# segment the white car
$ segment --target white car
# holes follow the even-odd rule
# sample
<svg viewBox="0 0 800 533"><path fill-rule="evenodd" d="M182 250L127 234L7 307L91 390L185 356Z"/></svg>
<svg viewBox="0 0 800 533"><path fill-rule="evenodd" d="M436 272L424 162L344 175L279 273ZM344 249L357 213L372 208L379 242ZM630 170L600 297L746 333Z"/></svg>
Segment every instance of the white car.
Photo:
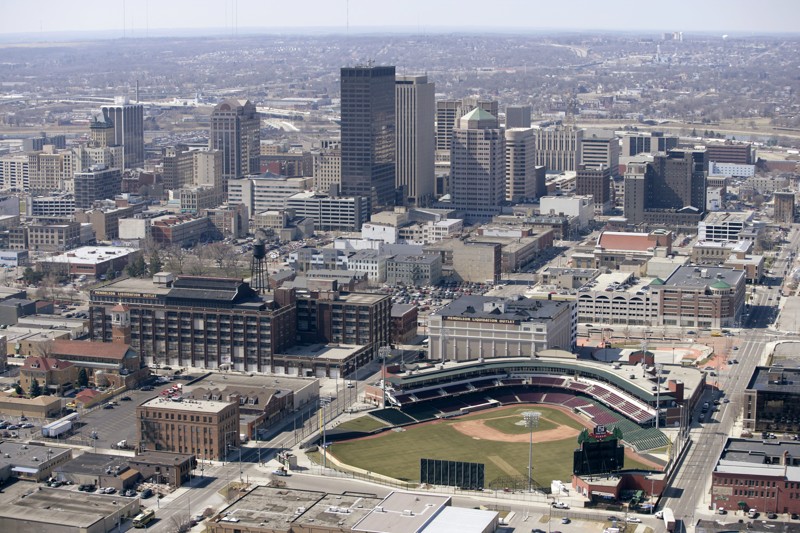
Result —
<svg viewBox="0 0 800 533"><path fill-rule="evenodd" d="M658 511L653 515L658 519L663 519L663 511Z"/></svg>
<svg viewBox="0 0 800 533"><path fill-rule="evenodd" d="M640 518L636 517L628 517L626 521L629 523L641 523L642 521Z"/></svg>

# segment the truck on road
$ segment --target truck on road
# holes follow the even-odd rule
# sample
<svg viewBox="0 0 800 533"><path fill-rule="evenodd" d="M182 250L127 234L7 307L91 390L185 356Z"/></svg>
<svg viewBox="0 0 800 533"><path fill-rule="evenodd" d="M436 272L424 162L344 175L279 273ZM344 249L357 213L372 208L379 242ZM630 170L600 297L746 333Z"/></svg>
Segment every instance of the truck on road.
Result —
<svg viewBox="0 0 800 533"><path fill-rule="evenodd" d="M663 518L665 526L667 531L671 532L675 531L676 524L673 512L670 508L663 508Z"/></svg>

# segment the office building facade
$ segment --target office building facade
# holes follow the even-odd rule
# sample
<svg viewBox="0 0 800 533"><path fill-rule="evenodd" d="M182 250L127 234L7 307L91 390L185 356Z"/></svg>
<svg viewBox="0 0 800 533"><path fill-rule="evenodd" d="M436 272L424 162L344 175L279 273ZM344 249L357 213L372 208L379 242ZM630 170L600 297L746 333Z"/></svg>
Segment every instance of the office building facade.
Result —
<svg viewBox="0 0 800 533"><path fill-rule="evenodd" d="M100 107L106 122L110 122L113 126L113 144L123 146L123 160L124 168L139 168L144 166L145 155L144 144L144 109L142 104L129 104L126 99L117 98L115 104Z"/></svg>
<svg viewBox="0 0 800 533"><path fill-rule="evenodd" d="M223 193L227 193L229 180L236 179L249 174L257 174L260 170L260 116L254 104L247 100L225 100L212 110L209 149L222 151L222 187Z"/></svg>
<svg viewBox="0 0 800 533"><path fill-rule="evenodd" d="M433 199L435 182L434 173L434 151L435 147L434 128L435 85L427 80L427 76L396 76L396 83L396 177L395 186L404 193L406 201L414 205L426 205Z"/></svg>
<svg viewBox="0 0 800 533"><path fill-rule="evenodd" d="M583 130L570 126L557 125L536 130L536 142L535 149L537 166L544 166L547 170L560 171L575 171L580 161L580 142L583 137Z"/></svg>
<svg viewBox="0 0 800 533"><path fill-rule="evenodd" d="M480 107L476 107L460 119L458 128L454 129L451 151L451 174L450 178L451 200L454 208L463 213L465 217L474 219L489 218L499 212L499 207L505 200L506 179L505 162L505 135L503 130L497 127L497 118Z"/></svg>
<svg viewBox="0 0 800 533"><path fill-rule="evenodd" d="M604 214L610 211L613 207L613 202L611 193L612 181L612 168L605 166L598 166L598 167L581 164L578 168L576 173L575 190L575 195L585 195L592 196L596 214Z"/></svg>
<svg viewBox="0 0 800 533"><path fill-rule="evenodd" d="M531 106L507 106L506 109L505 129L520 128L531 128L531 115L532 111Z"/></svg>
<svg viewBox="0 0 800 533"><path fill-rule="evenodd" d="M791 191L779 191L774 194L774 214L773 218L776 224L789 225L794 222L795 214L795 204L796 200L795 193Z"/></svg>
<svg viewBox="0 0 800 533"><path fill-rule="evenodd" d="M76 172L74 175L75 207L79 209L87 209L92 207L96 200L113 199L120 191L122 176L120 169L116 168L106 168L97 166L82 172Z"/></svg>
<svg viewBox="0 0 800 533"><path fill-rule="evenodd" d="M507 201L516 202L537 198L537 192L541 192L537 179L538 174L535 162L535 140L534 129L528 128L505 129L505 170L506 174L505 197Z"/></svg>
<svg viewBox="0 0 800 533"><path fill-rule="evenodd" d="M341 68L341 189L343 194L349 196L361 196L369 198L379 206L389 206L395 203L396 112L395 105L395 66L357 66Z"/></svg>
<svg viewBox="0 0 800 533"><path fill-rule="evenodd" d="M619 143L613 131L603 130L587 130L583 134L580 144L580 152L579 156L580 164L587 168L609 168L612 177L618 175L619 163Z"/></svg>

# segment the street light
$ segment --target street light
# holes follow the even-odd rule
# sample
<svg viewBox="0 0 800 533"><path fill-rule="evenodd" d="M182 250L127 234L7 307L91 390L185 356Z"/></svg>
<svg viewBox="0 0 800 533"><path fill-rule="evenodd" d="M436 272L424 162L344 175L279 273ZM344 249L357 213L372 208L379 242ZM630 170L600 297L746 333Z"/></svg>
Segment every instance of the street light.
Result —
<svg viewBox="0 0 800 533"><path fill-rule="evenodd" d="M659 429L660 419L660 391L661 377L661 373L663 366L660 362L655 365L656 371L656 383L657 387L656 392L657 392L656 407L656 429Z"/></svg>
<svg viewBox="0 0 800 533"><path fill-rule="evenodd" d="M538 427L541 413L537 411L524 411L522 414L525 427L529 429L529 454L528 477L528 491L533 492L532 463L532 438L534 429Z"/></svg>

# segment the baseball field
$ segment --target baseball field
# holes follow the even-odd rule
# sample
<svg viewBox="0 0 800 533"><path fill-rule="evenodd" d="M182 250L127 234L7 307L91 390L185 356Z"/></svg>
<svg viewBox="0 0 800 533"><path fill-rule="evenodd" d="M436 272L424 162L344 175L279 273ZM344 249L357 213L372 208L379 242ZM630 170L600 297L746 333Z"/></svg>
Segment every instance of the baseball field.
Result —
<svg viewBox="0 0 800 533"><path fill-rule="evenodd" d="M525 479L528 466L530 431L522 424L522 412L534 410L541 413L539 425L533 432L533 477L538 484L548 486L553 479L567 481L571 479L573 452L577 445L577 436L584 427L589 427L590 423L564 408L540 405L515 405L498 408L461 417L428 422L388 431L372 436L332 444L327 451L346 464L408 482L419 482L420 458L441 459L484 463L487 487L494 481L502 484L504 480ZM625 468L648 468L655 467L631 452L626 451ZM342 429L349 424L356 426L369 426L358 418L340 427Z"/></svg>

